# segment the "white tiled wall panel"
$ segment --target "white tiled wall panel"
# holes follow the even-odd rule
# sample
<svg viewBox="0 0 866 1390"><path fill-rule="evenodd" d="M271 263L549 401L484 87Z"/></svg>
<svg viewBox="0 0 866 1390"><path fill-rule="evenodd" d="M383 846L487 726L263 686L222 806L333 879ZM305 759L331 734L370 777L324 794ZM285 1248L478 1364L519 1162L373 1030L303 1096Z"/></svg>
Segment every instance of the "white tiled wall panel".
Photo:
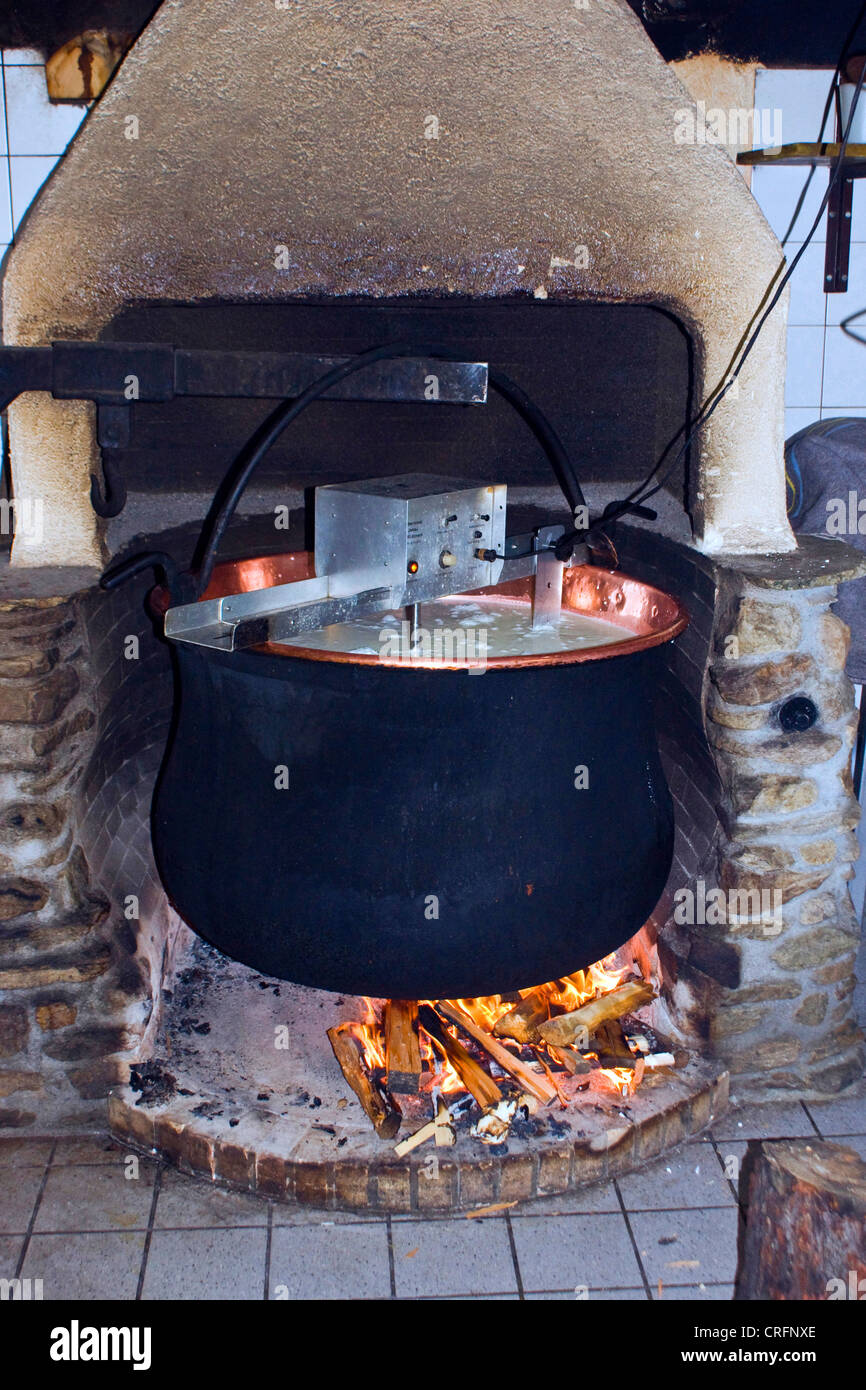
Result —
<svg viewBox="0 0 866 1390"><path fill-rule="evenodd" d="M824 217L795 271L791 283L786 394L786 435L792 434L814 420L839 415L866 416L866 347L852 340L838 327L842 320L862 308L865 312L860 330L866 337L866 199L863 188L855 184L854 208L848 293L827 295L823 291L826 221ZM830 71L770 70L757 73L756 108L782 111L782 143L816 140L831 76ZM800 168L756 168L751 189L777 235L785 233L809 171ZM812 181L807 198L786 249L790 261L798 251L813 221L827 186L828 172L818 171ZM826 133L831 139L835 129L829 124Z"/></svg>
<svg viewBox="0 0 866 1390"><path fill-rule="evenodd" d="M2 120L0 124L0 257L4 254L31 202L72 139L86 114L85 105L53 105L48 101L43 63L38 52L26 49L8 49L0 52L0 75L2 79Z"/></svg>

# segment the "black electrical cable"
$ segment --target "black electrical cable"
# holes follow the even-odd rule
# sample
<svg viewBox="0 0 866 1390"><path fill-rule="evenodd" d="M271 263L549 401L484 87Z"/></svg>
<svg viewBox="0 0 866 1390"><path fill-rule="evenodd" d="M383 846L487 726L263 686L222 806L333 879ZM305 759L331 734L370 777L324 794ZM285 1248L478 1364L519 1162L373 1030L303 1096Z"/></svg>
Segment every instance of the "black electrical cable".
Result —
<svg viewBox="0 0 866 1390"><path fill-rule="evenodd" d="M823 143L825 129L838 89L837 83L857 33L866 15L866 0L864 1L847 34L834 70L827 96L817 137L817 143ZM785 247L792 234L818 166L814 164L810 170L799 196L787 229L780 243Z"/></svg>
<svg viewBox="0 0 866 1390"><path fill-rule="evenodd" d="M643 505L662 488L677 466L700 429L704 427L722 400L732 388L770 315L774 309L819 226L832 191L841 174L855 114L866 76L865 65L856 85L848 120L824 195L813 223L799 250L772 292L776 277L771 281L764 298L771 294L769 302L762 312L760 305L755 317L760 316L739 356L737 363L723 383L711 393L693 420L688 434L669 467L651 488L647 486L658 470L659 464L623 501L607 506L603 520L609 524L637 505Z"/></svg>
<svg viewBox="0 0 866 1390"><path fill-rule="evenodd" d="M855 341L866 346L866 339L858 333L853 330L850 325L855 321L866 315L866 306L847 316L840 324L840 327L844 333Z"/></svg>
<svg viewBox="0 0 866 1390"><path fill-rule="evenodd" d="M851 110L824 196L812 225L798 252L779 281L784 261L774 275L745 333L757 319L758 323L746 341L736 365L725 380L711 392L693 419L683 427L686 437L668 467L651 488L650 484L664 463L663 453L649 473L626 497L608 504L602 515L590 528L588 535L590 542L594 531L603 536L603 528L629 512L646 513L645 503L661 489L678 466L698 432L707 422L735 382L757 339L812 239L821 221L832 191L841 173L856 109L863 86L865 72L861 72L854 94ZM821 122L821 136L836 92L837 80L858 30L866 15L866 0L864 0L846 37L831 82ZM560 558L567 558L581 534L576 529L562 536L554 548ZM784 240L789 237L798 216L816 166L812 167ZM772 296L766 308L761 312L768 296ZM858 341L865 341L847 330Z"/></svg>
<svg viewBox="0 0 866 1390"><path fill-rule="evenodd" d="M296 398L282 402L262 423L238 455L226 476L219 501L210 523L202 533L194 564L197 571L196 589L199 596L204 592L211 578L218 548L244 491L257 467L271 446L294 419L310 404L322 396L341 380L375 362L409 355L451 361L463 360L460 354L435 346L407 342L382 345L347 360L321 376ZM511 379L495 369L488 369L488 383L513 406L530 428L546 453L573 515L578 507L585 507L585 498L567 452L553 427L541 411Z"/></svg>

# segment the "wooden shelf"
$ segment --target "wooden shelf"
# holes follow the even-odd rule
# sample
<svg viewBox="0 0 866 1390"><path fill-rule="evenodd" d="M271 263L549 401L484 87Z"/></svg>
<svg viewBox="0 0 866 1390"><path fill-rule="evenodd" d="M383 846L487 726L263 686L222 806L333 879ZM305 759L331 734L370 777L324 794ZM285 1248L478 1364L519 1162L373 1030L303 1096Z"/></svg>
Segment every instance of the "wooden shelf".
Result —
<svg viewBox="0 0 866 1390"><path fill-rule="evenodd" d="M841 145L837 142L810 143L800 142L757 150L743 151L737 155L737 164L749 166L785 165L790 166L831 166L837 162ZM842 166L846 177L866 177L866 144L848 144Z"/></svg>
<svg viewBox="0 0 866 1390"><path fill-rule="evenodd" d="M823 289L827 293L845 293L848 288L853 186L854 181L866 177L866 144L847 144L839 173L831 186L827 206L827 227ZM738 165L755 167L792 166L830 167L838 165L841 142L807 143L803 142L738 153L737 160Z"/></svg>

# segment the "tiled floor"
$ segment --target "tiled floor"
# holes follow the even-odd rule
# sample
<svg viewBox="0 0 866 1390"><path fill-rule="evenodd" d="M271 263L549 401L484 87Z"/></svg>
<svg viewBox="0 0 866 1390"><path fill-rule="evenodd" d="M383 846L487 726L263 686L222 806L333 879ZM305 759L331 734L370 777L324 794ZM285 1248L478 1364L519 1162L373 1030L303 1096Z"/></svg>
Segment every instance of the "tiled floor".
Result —
<svg viewBox="0 0 866 1390"><path fill-rule="evenodd" d="M796 1136L835 1137L866 1155L866 1085L855 1094L834 1102L737 1108L721 1119L711 1137L694 1142L636 1174L571 1195L521 1204L508 1212L481 1219L396 1217L312 1212L223 1191L123 1152L106 1139L0 1140L0 1276L42 1279L45 1299L443 1299L727 1300L732 1294L739 1218L736 1177L748 1138Z"/></svg>

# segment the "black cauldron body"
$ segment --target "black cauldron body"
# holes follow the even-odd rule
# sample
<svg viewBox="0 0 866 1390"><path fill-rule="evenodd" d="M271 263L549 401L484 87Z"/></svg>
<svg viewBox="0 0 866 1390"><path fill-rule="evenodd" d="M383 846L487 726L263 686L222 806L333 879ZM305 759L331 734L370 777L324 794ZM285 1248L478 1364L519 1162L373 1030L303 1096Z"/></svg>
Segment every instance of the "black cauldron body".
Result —
<svg viewBox="0 0 866 1390"><path fill-rule="evenodd" d="M232 654L180 644L176 648L177 705L175 725L153 801L153 844L160 875L172 902L191 928L222 951L263 973L327 990L394 998L468 997L516 990L581 969L623 944L646 920L661 894L672 859L674 813L657 751L652 704L663 649L657 644L600 659L524 666L490 666L484 674L313 659L263 649Z"/></svg>

